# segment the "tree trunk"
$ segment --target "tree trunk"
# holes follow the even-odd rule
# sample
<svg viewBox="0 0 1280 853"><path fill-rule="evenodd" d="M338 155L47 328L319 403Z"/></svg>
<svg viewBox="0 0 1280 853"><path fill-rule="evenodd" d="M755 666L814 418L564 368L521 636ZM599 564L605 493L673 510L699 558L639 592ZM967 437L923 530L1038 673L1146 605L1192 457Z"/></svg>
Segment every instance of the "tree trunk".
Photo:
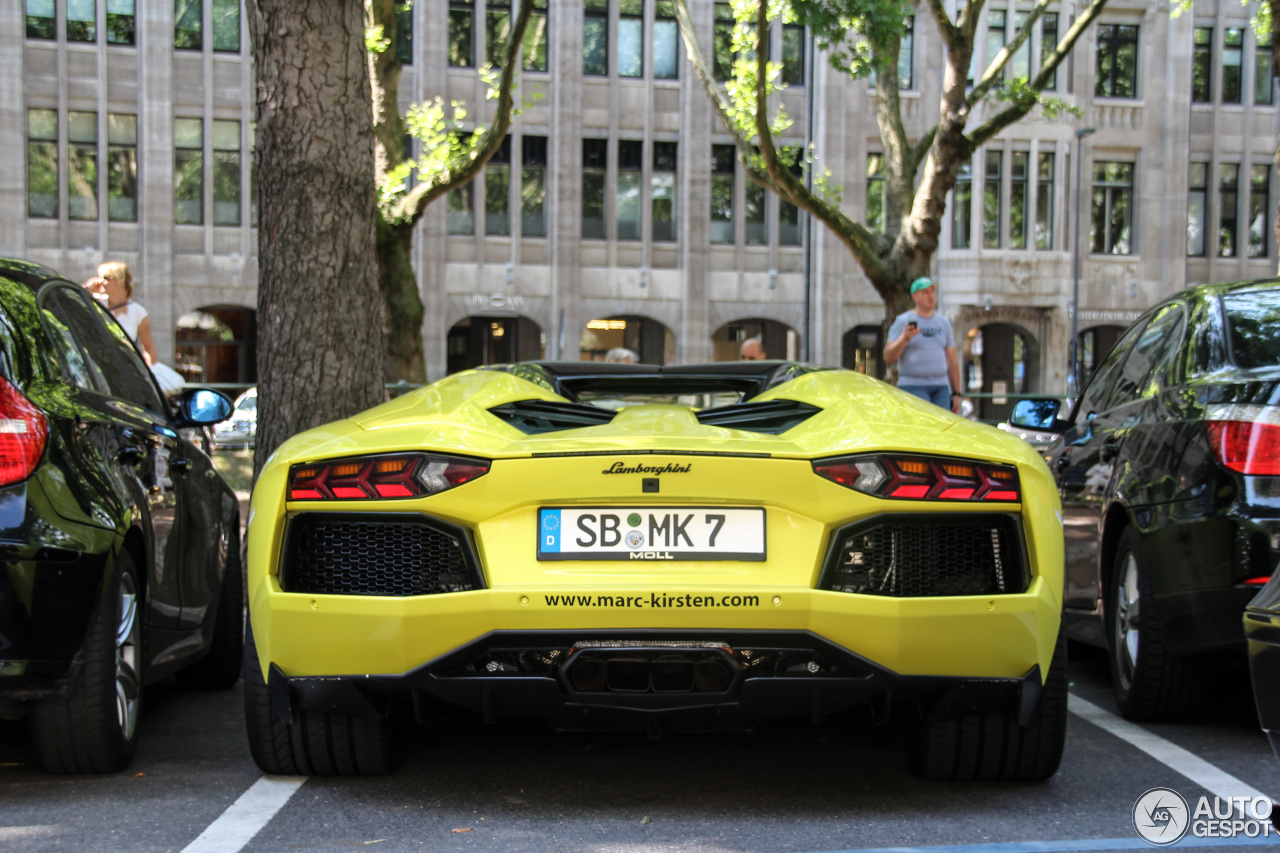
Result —
<svg viewBox="0 0 1280 853"><path fill-rule="evenodd" d="M266 458L293 433L357 413L383 400L384 312L377 279L373 137L363 9L359 0L249 0L246 4L255 60L257 137L255 160L260 206L258 323L259 407L255 475Z"/></svg>
<svg viewBox="0 0 1280 853"><path fill-rule="evenodd" d="M388 383L403 381L420 384L426 382L422 329L425 313L425 309L420 297L410 254L414 225L410 223L391 224L380 217L377 230L380 285L387 314L387 342L384 379Z"/></svg>

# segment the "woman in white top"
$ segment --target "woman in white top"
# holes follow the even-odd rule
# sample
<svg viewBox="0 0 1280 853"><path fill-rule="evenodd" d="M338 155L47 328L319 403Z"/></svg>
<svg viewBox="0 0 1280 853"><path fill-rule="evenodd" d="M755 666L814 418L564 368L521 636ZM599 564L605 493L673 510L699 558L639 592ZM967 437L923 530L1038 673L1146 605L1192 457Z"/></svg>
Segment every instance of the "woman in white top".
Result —
<svg viewBox="0 0 1280 853"><path fill-rule="evenodd" d="M133 279L126 263L116 261L100 264L97 270L98 276L85 282L84 286L100 298L105 297L105 304L131 339L138 343L148 365L156 365L158 361L151 332L149 317L146 309L131 299L134 288Z"/></svg>

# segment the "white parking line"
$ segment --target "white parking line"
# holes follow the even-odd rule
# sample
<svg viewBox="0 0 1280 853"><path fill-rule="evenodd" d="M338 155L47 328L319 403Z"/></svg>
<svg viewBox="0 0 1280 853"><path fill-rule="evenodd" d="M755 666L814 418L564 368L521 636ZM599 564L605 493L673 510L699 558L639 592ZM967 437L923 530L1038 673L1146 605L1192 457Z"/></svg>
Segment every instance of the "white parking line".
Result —
<svg viewBox="0 0 1280 853"><path fill-rule="evenodd" d="M306 781L307 777L263 776L239 797L227 810L184 849L181 853L237 853L255 837Z"/></svg>
<svg viewBox="0 0 1280 853"><path fill-rule="evenodd" d="M1081 718L1127 742L1164 764L1217 797L1227 797L1272 798L1188 751L1073 694L1069 694L1069 710Z"/></svg>

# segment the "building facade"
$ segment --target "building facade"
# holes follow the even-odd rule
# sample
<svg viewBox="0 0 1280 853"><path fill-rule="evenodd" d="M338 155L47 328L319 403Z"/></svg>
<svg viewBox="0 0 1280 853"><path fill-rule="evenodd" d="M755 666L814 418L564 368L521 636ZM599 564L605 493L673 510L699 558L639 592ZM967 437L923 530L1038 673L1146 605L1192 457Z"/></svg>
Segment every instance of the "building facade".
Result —
<svg viewBox="0 0 1280 853"><path fill-rule="evenodd" d="M821 226L748 181L683 52L670 0L552 0L541 4L523 46L519 114L502 149L475 182L433 205L419 224L413 251L427 317L423 334L429 378L477 364L531 358L599 358L624 345L652 363L736 359L741 340L760 334L771 357L803 358L881 373L883 305L848 251ZM1194 282L1271 276L1277 267L1273 225L1278 121L1269 51L1248 26L1250 9L1226 0L1199 0L1191 13L1172 15L1167 4L1113 0L1057 73L1053 93L1069 108L1050 120L1037 111L987 144L960 171L934 263L943 312L953 321L969 391L992 394L1065 391L1074 291L1079 292L1078 339L1085 370L1144 308ZM0 160L0 250L86 278L102 259L123 259L134 269L158 347L194 380L254 382L257 231L252 169L254 89L247 25L237 0L6 0L0 6L0 135L10 156ZM778 25L769 48L789 86L778 98L794 121L781 143L813 149L819 168L829 170L847 215L876 227L884 209L872 80L851 80L815 54L803 28ZM417 0L404 13L402 106L439 98L463 102L478 123L491 115L480 68L503 43L514 8L501 0ZM908 134L918 139L936 120L942 73L940 36L922 5L904 35L900 91ZM1026 12L1007 0L988 0L979 29L977 70L1016 33ZM1033 66L1071 23L1077 4L1064 0L1041 19L1030 42L1012 58L1011 74ZM727 3L690 0L702 44L725 43ZM999 105L982 105L970 127Z"/></svg>

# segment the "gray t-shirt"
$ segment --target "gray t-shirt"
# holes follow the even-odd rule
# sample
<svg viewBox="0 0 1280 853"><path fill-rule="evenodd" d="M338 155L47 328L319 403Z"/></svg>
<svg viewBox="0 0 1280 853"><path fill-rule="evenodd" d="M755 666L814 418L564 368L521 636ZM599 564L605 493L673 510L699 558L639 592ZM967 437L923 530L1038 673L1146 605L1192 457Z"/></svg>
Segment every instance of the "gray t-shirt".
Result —
<svg viewBox="0 0 1280 853"><path fill-rule="evenodd" d="M888 338L891 342L901 335L908 322L916 321L920 333L908 341L898 361L899 385L949 385L949 378L945 349L955 345L951 327L947 319L937 312L927 318L918 316L914 310L909 310L896 318L888 333Z"/></svg>

